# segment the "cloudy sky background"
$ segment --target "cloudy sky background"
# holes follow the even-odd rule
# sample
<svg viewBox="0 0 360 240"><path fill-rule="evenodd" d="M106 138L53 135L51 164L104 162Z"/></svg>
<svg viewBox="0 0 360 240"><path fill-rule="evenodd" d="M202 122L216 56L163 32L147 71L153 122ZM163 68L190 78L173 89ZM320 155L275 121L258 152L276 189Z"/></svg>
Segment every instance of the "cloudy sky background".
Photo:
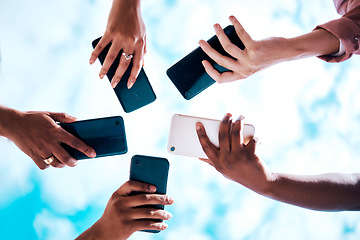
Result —
<svg viewBox="0 0 360 240"><path fill-rule="evenodd" d="M22 110L43 110L65 112L83 119L121 115L125 122L129 151L126 155L83 161L75 168L39 170L31 160L6 139L0 138L0 239L73 239L90 226L100 217L110 196L129 176L130 158L136 154L165 157L170 161L168 194L175 198L175 205L166 208L174 215L167 230L159 234L135 233L131 239L187 239L191 240L230 239L356 239L360 234L360 215L356 212L326 213L307 210L270 200L226 179L212 168L196 159L171 155L166 150L167 139L171 116L176 113L219 119L228 111L236 117L241 114L246 117L246 122L253 124L261 141L258 153L273 171L297 174L314 174L330 172L359 173L360 119L360 58L356 56L344 63L330 64L314 58L284 63L256 74L243 81L224 85L215 84L190 101L184 100L165 74L167 68L196 47L198 40L210 38L214 33L212 26L216 21L224 27L229 24L228 15L235 15L255 40L275 36L291 37L311 31L316 25L338 17L331 0L302 1L298 0L251 1L193 0L161 0L143 1L142 7L147 29L148 52L145 61L145 70L157 96L156 102L132 113L124 113L107 80L98 79L99 61L91 67L88 63L92 48L90 42L103 34L112 1L88 0L66 0L62 1L26 0L10 1L0 0L0 104Z"/></svg>

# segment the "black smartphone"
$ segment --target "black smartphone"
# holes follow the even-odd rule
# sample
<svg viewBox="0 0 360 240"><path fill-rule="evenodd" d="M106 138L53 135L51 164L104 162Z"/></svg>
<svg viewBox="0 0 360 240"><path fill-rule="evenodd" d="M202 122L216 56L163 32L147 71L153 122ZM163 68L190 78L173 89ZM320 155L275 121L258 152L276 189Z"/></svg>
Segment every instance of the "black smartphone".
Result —
<svg viewBox="0 0 360 240"><path fill-rule="evenodd" d="M127 86L127 82L131 72L132 66L132 58L129 66L125 72L117 86L114 89L118 99L124 111L127 113L131 112L151 103L156 100L156 96L154 92L146 74L143 68L142 68L132 88L128 89ZM120 51L118 55L112 64L107 74L110 83L116 71L119 64L122 51ZM102 65L110 48L111 44L110 42L97 57ZM91 43L94 49L102 37L96 39Z"/></svg>
<svg viewBox="0 0 360 240"><path fill-rule="evenodd" d="M229 71L229 70L217 64L199 47L198 47L175 64L167 70L167 74L170 79L185 99L189 100L207 88L215 82L206 72L202 64L202 61L205 60L209 61L215 69L216 68L219 72ZM230 40L230 41L241 49L245 49L244 45L238 36L233 25L229 25L223 30ZM227 53L223 48L220 43L216 35L215 35L207 41L213 48L221 54L235 59Z"/></svg>
<svg viewBox="0 0 360 240"><path fill-rule="evenodd" d="M120 116L113 116L115 117L110 117L78 121L70 123L60 123L59 125L64 129L75 136L80 139L94 149L96 153L96 158L101 157L124 154L128 151L125 130L123 118ZM84 154L76 149L75 149L63 143L61 144L67 152L77 160L86 159L90 158Z"/></svg>
<svg viewBox="0 0 360 240"><path fill-rule="evenodd" d="M166 194L168 174L169 168L169 161L165 158L156 157L140 155L134 155L131 160L130 173L130 180L133 180L148 183L156 186L156 194ZM150 207L161 209L164 209L164 205L154 205ZM147 232L156 233L161 232L156 230L141 230ZM161 218L153 221L162 222ZM139 194L137 191L131 194ZM148 207L150 206L141 206L144 207Z"/></svg>

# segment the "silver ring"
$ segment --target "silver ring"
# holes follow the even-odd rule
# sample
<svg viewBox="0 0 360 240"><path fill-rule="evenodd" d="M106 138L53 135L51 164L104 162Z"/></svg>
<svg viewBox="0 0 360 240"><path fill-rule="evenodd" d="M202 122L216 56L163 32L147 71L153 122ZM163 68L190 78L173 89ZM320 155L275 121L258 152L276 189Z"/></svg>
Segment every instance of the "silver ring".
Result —
<svg viewBox="0 0 360 240"><path fill-rule="evenodd" d="M128 54L124 52L121 54L124 56L126 60L130 60L133 56L132 54Z"/></svg>
<svg viewBox="0 0 360 240"><path fill-rule="evenodd" d="M44 162L49 165L55 160L55 158L52 154L50 157L43 159Z"/></svg>

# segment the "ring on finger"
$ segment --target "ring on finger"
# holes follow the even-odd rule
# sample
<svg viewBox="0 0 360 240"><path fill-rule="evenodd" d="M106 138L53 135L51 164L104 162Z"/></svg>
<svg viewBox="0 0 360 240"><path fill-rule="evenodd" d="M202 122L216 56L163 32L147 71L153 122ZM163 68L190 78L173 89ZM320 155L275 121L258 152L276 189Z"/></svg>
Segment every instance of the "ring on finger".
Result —
<svg viewBox="0 0 360 240"><path fill-rule="evenodd" d="M50 157L46 158L43 159L44 162L48 165L50 165L55 159L55 158L52 154Z"/></svg>
<svg viewBox="0 0 360 240"><path fill-rule="evenodd" d="M121 54L124 56L126 60L130 60L133 56L132 54L128 54L124 52Z"/></svg>

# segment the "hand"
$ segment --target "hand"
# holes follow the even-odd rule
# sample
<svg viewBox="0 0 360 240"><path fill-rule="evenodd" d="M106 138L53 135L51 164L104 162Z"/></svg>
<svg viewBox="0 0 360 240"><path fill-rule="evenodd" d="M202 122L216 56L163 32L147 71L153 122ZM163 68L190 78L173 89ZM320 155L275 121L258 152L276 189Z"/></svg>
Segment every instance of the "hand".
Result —
<svg viewBox="0 0 360 240"><path fill-rule="evenodd" d="M68 152L59 144L64 143L82 152L90 157L95 157L96 155L95 151L86 144L59 126L55 121L68 123L73 122L77 119L64 113L40 112L26 112L14 111L9 118L6 128L6 132L5 136L15 143L17 147L30 157L31 157L37 166L42 170L46 169L49 165L44 162L44 159L54 156L54 160L51 164L51 166L59 168L63 167L66 165L73 167L77 164L77 160L70 156Z"/></svg>
<svg viewBox="0 0 360 240"><path fill-rule="evenodd" d="M207 73L216 81L220 83L231 82L237 80L246 78L258 71L282 61L286 60L291 52L284 51L284 47L288 44L287 39L278 37L258 41L254 41L234 16L230 16L229 18L235 29L239 37L245 46L245 50L242 50L230 41L219 24L215 24L214 27L216 34L222 46L226 52L236 59L236 60L226 56L222 55L211 47L207 42L203 40L199 41L200 46L205 53L217 63L231 71L220 73L207 61L205 59L202 63Z"/></svg>
<svg viewBox="0 0 360 240"><path fill-rule="evenodd" d="M131 60L133 64L130 76L127 83L127 87L130 89L135 82L143 64L144 58L146 51L146 30L144 22L142 18L140 7L140 0L114 0L111 8L105 33L93 51L89 61L90 64L94 63L101 51L111 42L112 44L103 64L99 75L101 79L106 75L113 62L121 50L128 55L133 55L132 59L128 59L123 55L121 55L120 62L115 74L111 82L111 85L114 89L129 66Z"/></svg>
<svg viewBox="0 0 360 240"><path fill-rule="evenodd" d="M247 187L257 192L262 193L268 182L271 178L272 174L265 165L255 154L256 139L251 139L247 145L243 144L241 129L243 116L232 123L231 114L226 114L220 125L219 134L219 147L217 147L211 143L206 133L204 126L199 122L196 127L200 142L204 151L209 159L200 159L213 166L226 177Z"/></svg>
<svg viewBox="0 0 360 240"><path fill-rule="evenodd" d="M90 236L97 236L96 239L116 239L121 240L129 238L133 233L139 230L165 230L168 226L163 222L157 222L150 219L156 219L169 220L173 216L167 211L150 207L144 208L139 208L139 206L150 205L171 205L175 201L170 197L165 195L153 194L156 190L155 186L149 184L136 181L128 181L121 186L118 190L114 192L110 199L102 216L94 225L81 235L78 239L95 239ZM129 195L133 192L144 192L143 194L135 195Z"/></svg>

